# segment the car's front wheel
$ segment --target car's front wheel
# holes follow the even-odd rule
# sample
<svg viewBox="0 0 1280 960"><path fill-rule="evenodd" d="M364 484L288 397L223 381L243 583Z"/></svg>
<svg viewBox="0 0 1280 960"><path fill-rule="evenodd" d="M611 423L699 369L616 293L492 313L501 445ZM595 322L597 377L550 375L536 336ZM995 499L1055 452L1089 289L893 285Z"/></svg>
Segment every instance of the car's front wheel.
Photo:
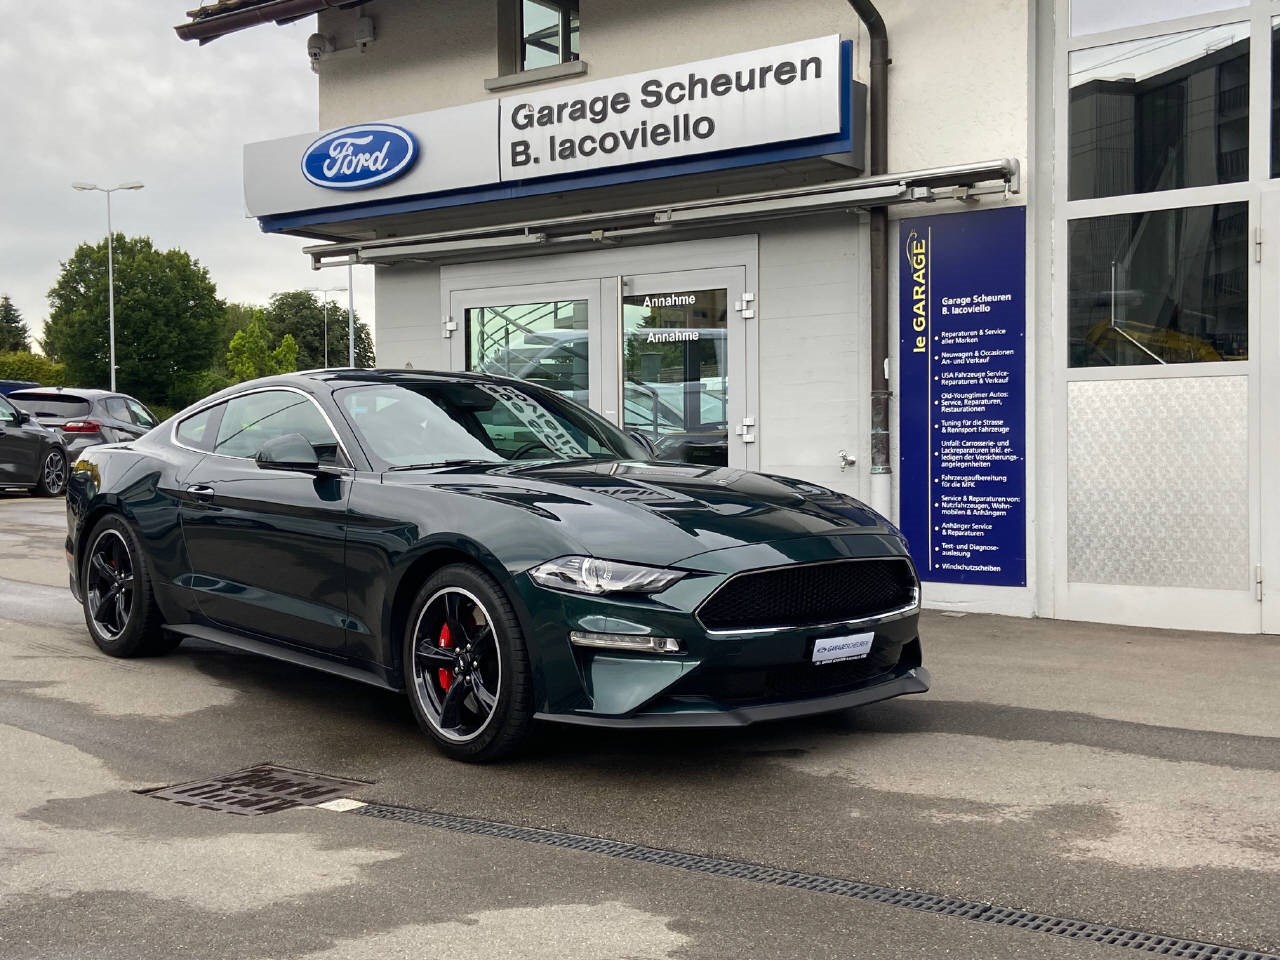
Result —
<svg viewBox="0 0 1280 960"><path fill-rule="evenodd" d="M40 474L37 480L36 492L39 496L54 497L62 495L65 491L68 477L68 461L64 450L59 447L54 447L48 451L41 465Z"/></svg>
<svg viewBox="0 0 1280 960"><path fill-rule="evenodd" d="M518 619L499 585L480 569L455 563L436 572L419 590L408 617L404 640L405 682L414 713L420 726L448 757L471 762L489 762L512 753L526 736L532 717L532 694L528 656Z"/></svg>
<svg viewBox="0 0 1280 960"><path fill-rule="evenodd" d="M121 517L112 515L99 520L88 538L82 566L83 606L87 626L96 646L111 656L126 658L162 654L176 646L182 638L164 633L160 610L155 602L148 564L137 536Z"/></svg>

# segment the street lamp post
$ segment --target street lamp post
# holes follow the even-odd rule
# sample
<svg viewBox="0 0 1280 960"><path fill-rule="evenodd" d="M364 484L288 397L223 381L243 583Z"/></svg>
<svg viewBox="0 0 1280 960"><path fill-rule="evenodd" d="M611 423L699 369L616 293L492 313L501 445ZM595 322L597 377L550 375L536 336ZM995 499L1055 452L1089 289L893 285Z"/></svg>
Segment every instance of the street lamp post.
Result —
<svg viewBox="0 0 1280 960"><path fill-rule="evenodd" d="M111 193L120 190L138 190L144 187L143 182L131 181L109 188L102 188L94 184L83 182L74 182L71 187L78 191L96 191L106 194L107 211L109 322L109 353L110 389L114 392L116 388L116 364L113 261L113 235L111 217Z"/></svg>
<svg viewBox="0 0 1280 960"><path fill-rule="evenodd" d="M323 338L324 360L323 367L328 368L328 321L327 317L328 293L348 291L348 287L333 287L331 288L304 288L306 292L320 292L324 294L323 301L324 333ZM350 365L354 366L354 362Z"/></svg>

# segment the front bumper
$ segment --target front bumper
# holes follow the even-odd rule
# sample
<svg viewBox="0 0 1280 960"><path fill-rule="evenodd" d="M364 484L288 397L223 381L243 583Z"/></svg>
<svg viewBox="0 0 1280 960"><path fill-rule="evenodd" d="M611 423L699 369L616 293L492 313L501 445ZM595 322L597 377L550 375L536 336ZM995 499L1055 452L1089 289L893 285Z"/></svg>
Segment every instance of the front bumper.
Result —
<svg viewBox="0 0 1280 960"><path fill-rule="evenodd" d="M920 665L885 681L839 694L794 701L770 702L732 707L692 704L674 704L662 709L637 712L626 716L614 717L583 713L575 714L536 714L536 718L556 722L598 727L646 729L661 728L718 728L746 726L758 722L801 717L844 710L909 694L925 693L929 690L931 677L927 669Z"/></svg>
<svg viewBox="0 0 1280 960"><path fill-rule="evenodd" d="M770 546L766 556L761 544L725 549L683 562L690 575L663 593L648 597L586 596L541 588L524 575L516 577L516 588L528 617L525 621L537 691L536 712L540 719L601 726L739 726L763 720L833 711L928 689L928 674L921 668L917 603L856 620L805 627L707 630L693 614L704 600L732 575L784 562L817 562L863 557L897 556L882 537L809 537ZM570 630L671 638L679 643L679 653L647 653L577 647L569 641ZM862 658L819 664L813 661L818 641L873 634L871 650Z"/></svg>

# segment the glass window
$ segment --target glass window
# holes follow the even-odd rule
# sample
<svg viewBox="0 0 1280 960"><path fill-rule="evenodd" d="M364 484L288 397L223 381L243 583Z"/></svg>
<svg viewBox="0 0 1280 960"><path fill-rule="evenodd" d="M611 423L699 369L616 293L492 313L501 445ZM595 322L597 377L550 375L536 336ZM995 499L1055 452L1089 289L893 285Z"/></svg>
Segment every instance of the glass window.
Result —
<svg viewBox="0 0 1280 960"><path fill-rule="evenodd" d="M1071 0L1070 31L1074 37L1146 24L1163 22L1180 18L1246 6L1250 0L1125 0L1121 3L1114 0Z"/></svg>
<svg viewBox="0 0 1280 960"><path fill-rule="evenodd" d="M521 71L578 60L579 16L577 0L521 0Z"/></svg>
<svg viewBox="0 0 1280 960"><path fill-rule="evenodd" d="M90 402L79 396L61 393L48 393L36 391L23 391L10 394L9 400L35 417L62 418L71 419L85 416L90 413L91 406Z"/></svg>
<svg viewBox="0 0 1280 960"><path fill-rule="evenodd" d="M112 418L127 423L131 423L132 419L123 398L117 397L108 397L103 402L105 406L107 414Z"/></svg>
<svg viewBox="0 0 1280 960"><path fill-rule="evenodd" d="M1236 203L1081 219L1069 222L1069 275L1070 365L1074 367L1201 362L1248 359L1248 204Z"/></svg>
<svg viewBox="0 0 1280 960"><path fill-rule="evenodd" d="M292 433L301 434L314 446L319 463L333 465L339 461L337 440L313 402L305 396L289 391L276 390L241 395L228 401L219 428L214 452L225 456L254 458L266 441Z"/></svg>
<svg viewBox="0 0 1280 960"><path fill-rule="evenodd" d="M727 290L714 289L643 295L631 295L623 297L624 427L644 432L655 445L657 458L711 465L727 464Z"/></svg>
<svg viewBox="0 0 1280 960"><path fill-rule="evenodd" d="M588 363L587 301L577 300L476 308L466 311L468 357L467 370L523 379L587 403L589 386Z"/></svg>
<svg viewBox="0 0 1280 960"><path fill-rule="evenodd" d="M643 453L612 425L583 408L556 395L501 382L426 380L409 383L372 385L343 389L338 396L342 411L368 450L393 467L472 463L501 463L512 460L635 459Z"/></svg>
<svg viewBox="0 0 1280 960"><path fill-rule="evenodd" d="M1248 177L1248 124L1249 68L1248 23L1219 26L1076 51L1069 57L1069 199L1074 200L1243 181Z"/></svg>
<svg viewBox="0 0 1280 960"><path fill-rule="evenodd" d="M1280 16L1272 18L1272 61L1271 98L1271 150L1270 177L1280 177Z"/></svg>
<svg viewBox="0 0 1280 960"><path fill-rule="evenodd" d="M13 424L17 422L17 410L9 402L0 396L0 422Z"/></svg>
<svg viewBox="0 0 1280 960"><path fill-rule="evenodd" d="M144 406L139 402L131 398L126 398L126 404L132 416L133 421L138 425L148 429L155 426L158 422L154 415Z"/></svg>
<svg viewBox="0 0 1280 960"><path fill-rule="evenodd" d="M210 408L180 422L176 432L178 442L192 448L207 450L211 439L208 427L223 407L219 406Z"/></svg>

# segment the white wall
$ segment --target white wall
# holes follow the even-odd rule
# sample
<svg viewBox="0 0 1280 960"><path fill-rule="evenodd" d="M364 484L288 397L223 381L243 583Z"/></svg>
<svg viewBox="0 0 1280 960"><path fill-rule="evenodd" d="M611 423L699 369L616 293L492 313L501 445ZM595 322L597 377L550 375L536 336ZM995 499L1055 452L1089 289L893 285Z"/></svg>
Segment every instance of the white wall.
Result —
<svg viewBox="0 0 1280 960"><path fill-rule="evenodd" d="M438 267L406 263L375 268L375 298L376 314L375 327L377 362L380 367L401 368L410 362L414 369L447 369L447 343L443 340L439 307L440 297L440 272Z"/></svg>
<svg viewBox="0 0 1280 960"><path fill-rule="evenodd" d="M866 477L870 462L869 423L869 309L866 228L852 215L770 222L760 225L759 354L762 469L819 483L856 496L867 496ZM841 472L838 454L844 448L858 463Z"/></svg>

